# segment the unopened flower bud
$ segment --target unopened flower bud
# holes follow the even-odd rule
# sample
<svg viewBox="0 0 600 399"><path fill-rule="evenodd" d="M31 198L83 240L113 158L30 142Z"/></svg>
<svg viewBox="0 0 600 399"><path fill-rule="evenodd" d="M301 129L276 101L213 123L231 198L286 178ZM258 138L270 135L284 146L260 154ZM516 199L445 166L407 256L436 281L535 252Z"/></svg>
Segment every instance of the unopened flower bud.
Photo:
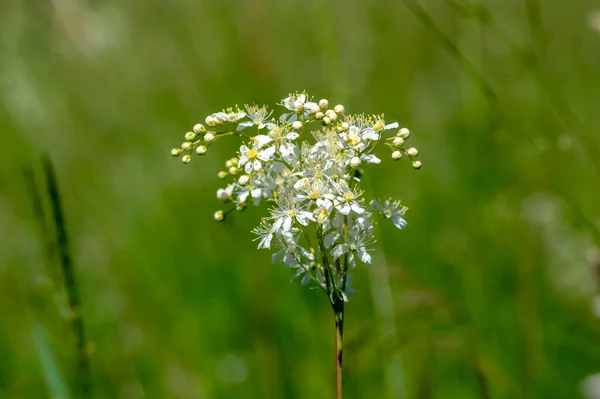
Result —
<svg viewBox="0 0 600 399"><path fill-rule="evenodd" d="M196 153L199 155L205 155L207 151L207 147L202 145L201 145L196 148Z"/></svg>
<svg viewBox="0 0 600 399"><path fill-rule="evenodd" d="M338 114L343 114L345 110L344 106L340 104L339 104L334 107L334 111Z"/></svg>
<svg viewBox="0 0 600 399"><path fill-rule="evenodd" d="M311 114L315 114L320 111L320 108L318 104L314 103L310 103L307 107L309 110Z"/></svg>
<svg viewBox="0 0 600 399"><path fill-rule="evenodd" d="M242 212L243 211L246 209L246 202L241 203L237 204L235 209L238 211Z"/></svg>
<svg viewBox="0 0 600 399"><path fill-rule="evenodd" d="M393 141L393 146L397 147L401 147L404 143L404 139L401 137L395 137Z"/></svg>
<svg viewBox="0 0 600 399"><path fill-rule="evenodd" d="M410 133L409 129L405 128L401 128L398 133L397 135L400 137L404 137L402 138L407 139L409 137Z"/></svg>
<svg viewBox="0 0 600 399"><path fill-rule="evenodd" d="M361 163L361 159L358 157L354 157L350 160L350 164L353 168L357 168Z"/></svg>
<svg viewBox="0 0 600 399"><path fill-rule="evenodd" d="M318 112L315 114L315 118L318 120L322 119L324 116L323 112L319 112L321 111Z"/></svg>
<svg viewBox="0 0 600 399"><path fill-rule="evenodd" d="M403 154L399 151L394 151L391 156L392 156L392 159L397 160L401 159L402 155Z"/></svg>
<svg viewBox="0 0 600 399"><path fill-rule="evenodd" d="M229 168L228 171L231 175L236 175L239 171L239 169L237 167L233 166Z"/></svg>
<svg viewBox="0 0 600 399"><path fill-rule="evenodd" d="M407 155L412 158L412 157L416 157L418 154L418 150L416 148L412 147L411 146L406 152Z"/></svg>
<svg viewBox="0 0 600 399"><path fill-rule="evenodd" d="M204 141L208 142L208 143L212 142L215 138L214 134L210 133L206 133L206 135L204 137Z"/></svg>
<svg viewBox="0 0 600 399"><path fill-rule="evenodd" d="M322 119L325 124L330 124L331 122L330 118L326 116L324 117L322 118L324 119Z"/></svg>
<svg viewBox="0 0 600 399"><path fill-rule="evenodd" d="M233 166L235 166L231 159L229 161L228 159L225 163L225 165L228 169L229 168Z"/></svg>
<svg viewBox="0 0 600 399"><path fill-rule="evenodd" d="M218 174L218 178L223 179L227 177L228 175L229 174L225 171L219 171Z"/></svg>
<svg viewBox="0 0 600 399"><path fill-rule="evenodd" d="M243 186L247 184L248 184L249 180L249 176L247 175L243 175L239 177L238 182L239 184Z"/></svg>
<svg viewBox="0 0 600 399"><path fill-rule="evenodd" d="M191 156L188 154L187 154L183 156L181 160L182 160L183 163L188 164L191 160Z"/></svg>
<svg viewBox="0 0 600 399"><path fill-rule="evenodd" d="M327 109L329 104L329 103L327 99L321 99L319 102L319 107L323 110Z"/></svg>
<svg viewBox="0 0 600 399"><path fill-rule="evenodd" d="M186 141L187 142L182 143L181 147L182 149L182 150L186 151L190 149L191 147L191 143Z"/></svg>
<svg viewBox="0 0 600 399"><path fill-rule="evenodd" d="M303 125L301 121L296 121L292 123L292 127L294 130L298 130L302 128Z"/></svg>
<svg viewBox="0 0 600 399"><path fill-rule="evenodd" d="M415 160L412 164L414 169L417 170L421 168L422 166L422 165L421 161Z"/></svg>
<svg viewBox="0 0 600 399"><path fill-rule="evenodd" d="M298 101L294 103L294 107L297 113L303 110L304 106L304 104Z"/></svg>
<svg viewBox="0 0 600 399"><path fill-rule="evenodd" d="M205 120L205 123L209 126L215 126L216 124L216 123L215 119L211 116L207 116Z"/></svg>
<svg viewBox="0 0 600 399"><path fill-rule="evenodd" d="M342 127L343 131L345 131L349 130L350 126L349 123L345 122L344 121L341 125L341 129Z"/></svg>
<svg viewBox="0 0 600 399"><path fill-rule="evenodd" d="M171 155L175 157L179 157L181 155L182 151L181 149L177 148L173 148L171 151Z"/></svg>
<svg viewBox="0 0 600 399"><path fill-rule="evenodd" d="M199 123L195 125L194 124L193 131L196 133L201 133L206 131L206 128L201 124Z"/></svg>
<svg viewBox="0 0 600 399"><path fill-rule="evenodd" d="M191 141L195 139L197 135L195 132L188 132L185 134L185 138L187 141Z"/></svg>
<svg viewBox="0 0 600 399"><path fill-rule="evenodd" d="M223 211L221 210L219 210L214 213L214 219L219 222L224 220L224 216L225 216Z"/></svg>

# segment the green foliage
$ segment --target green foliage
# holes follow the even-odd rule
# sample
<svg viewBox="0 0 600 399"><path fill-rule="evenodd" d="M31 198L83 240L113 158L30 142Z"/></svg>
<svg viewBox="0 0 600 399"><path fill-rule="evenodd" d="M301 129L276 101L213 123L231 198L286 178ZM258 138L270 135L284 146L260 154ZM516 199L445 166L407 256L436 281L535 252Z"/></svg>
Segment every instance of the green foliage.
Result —
<svg viewBox="0 0 600 399"><path fill-rule="evenodd" d="M355 269L353 285L357 292L345 312L344 382L346 398L574 398L580 396L580 380L600 370L599 323L589 305L599 289L600 111L599 7L596 1L414 1L258 1L42 2L0 1L0 231L3 247L0 254L0 398L56 397L78 389L77 343L54 241L40 155L48 151L55 164L87 335L93 386L96 398L312 398L334 396L333 317L324 297L289 282L290 271L270 264L269 253L256 251L250 230L263 212L253 208L221 225L214 222L219 167L239 143L224 140L201 161L185 166L171 158L168 148L201 118L234 103L269 103L294 90L305 90L346 106L347 111L380 112L410 128L415 145L422 150L423 169L397 168L365 179L376 195L401 198L409 207L407 230L382 227L375 266ZM23 172L29 168L40 182L41 214Z"/></svg>

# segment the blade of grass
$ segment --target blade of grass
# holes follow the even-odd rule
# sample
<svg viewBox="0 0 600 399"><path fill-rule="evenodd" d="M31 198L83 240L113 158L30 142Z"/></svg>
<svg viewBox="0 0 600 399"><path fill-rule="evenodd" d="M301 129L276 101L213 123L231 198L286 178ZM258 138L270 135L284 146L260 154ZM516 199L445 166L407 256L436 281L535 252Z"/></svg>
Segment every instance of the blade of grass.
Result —
<svg viewBox="0 0 600 399"><path fill-rule="evenodd" d="M484 76L462 52L459 48L436 24L433 19L421 5L416 0L403 0L403 2L424 27L432 33L443 47L454 57L464 72L480 89L488 100L493 103L498 102L498 97L496 93Z"/></svg>
<svg viewBox="0 0 600 399"><path fill-rule="evenodd" d="M87 398L91 397L91 383L89 363L86 342L83 319L80 307L81 307L77 284L71 255L58 185L55 170L50 158L47 155L43 160L44 171L47 183L49 199L50 201L56 234L56 242L62 268L67 297L72 319L72 325L77 342L76 348L78 360L78 376L82 397Z"/></svg>
<svg viewBox="0 0 600 399"><path fill-rule="evenodd" d="M42 370L42 372L52 399L67 399L71 397L64 379L55 359L45 328L35 320L31 326L31 334L36 352L39 359Z"/></svg>

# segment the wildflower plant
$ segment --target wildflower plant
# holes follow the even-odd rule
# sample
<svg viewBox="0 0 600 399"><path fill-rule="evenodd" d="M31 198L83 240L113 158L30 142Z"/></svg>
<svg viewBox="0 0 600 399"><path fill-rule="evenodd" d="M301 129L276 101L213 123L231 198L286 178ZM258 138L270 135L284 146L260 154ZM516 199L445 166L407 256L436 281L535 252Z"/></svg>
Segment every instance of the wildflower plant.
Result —
<svg viewBox="0 0 600 399"><path fill-rule="evenodd" d="M388 218L400 230L406 226L404 215L407 209L399 200L368 201L360 187L360 178L367 164L380 164L381 160L374 154L375 147L383 145L388 148L393 160L408 159L414 169L421 169L417 148L404 146L411 132L397 123L386 123L384 115L346 115L344 106L339 104L330 109L328 100L315 101L307 93L292 93L278 104L283 110L277 118L267 106L245 105L242 110L236 106L207 116L204 124L198 123L187 133L181 147L172 149L171 154L187 164L191 162L193 154L205 156L213 144L227 136L236 136L242 141L238 153L225 162L225 168L217 175L228 184L217 191L217 198L229 208L217 211L213 217L218 221L223 221L233 212L242 211L249 205L259 205L264 202L271 205L269 213L254 230L259 249L270 249L274 251L272 261L282 263L293 270L293 279L325 292L333 308L336 324L336 377L337 397L341 399L341 372L344 305L351 293L349 272L360 263L369 264L373 261L370 252L374 242L373 227Z"/></svg>

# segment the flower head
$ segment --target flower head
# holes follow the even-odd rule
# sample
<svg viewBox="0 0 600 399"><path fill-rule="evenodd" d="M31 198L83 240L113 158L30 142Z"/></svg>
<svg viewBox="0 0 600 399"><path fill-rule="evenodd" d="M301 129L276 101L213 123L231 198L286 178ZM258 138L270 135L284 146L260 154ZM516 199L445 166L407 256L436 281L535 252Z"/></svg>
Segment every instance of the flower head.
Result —
<svg viewBox="0 0 600 399"><path fill-rule="evenodd" d="M264 201L273 203L269 213L253 231L257 235L258 249L276 249L272 261L280 261L294 270L294 279L301 276L303 284L312 284L326 292L333 301L337 298L347 299L349 275L349 269L360 263L372 263L370 252L374 241L373 226L381 220L390 219L395 226L402 229L407 225L404 216L407 208L398 201L391 200L369 202L363 198L364 193L360 186L359 174L368 172L369 164L377 164L382 161L373 153L378 146L389 146L394 160L408 159L415 170L421 167L416 147L405 149L404 144L411 134L407 128L398 129L398 123L386 123L384 115L347 114L345 106L339 104L329 109L329 101L325 99L315 102L307 93L291 93L279 103L284 110L278 118L272 118L273 111L264 106L246 105L243 111L236 107L206 116L205 124L198 124L184 135L184 143L170 152L174 156L189 164L193 152L203 156L224 136L236 136L241 139L238 155L226 161L218 177L228 180L228 184L217 191L217 198L231 209L217 211L213 217L220 222L233 211L242 211L250 204L258 205Z"/></svg>

